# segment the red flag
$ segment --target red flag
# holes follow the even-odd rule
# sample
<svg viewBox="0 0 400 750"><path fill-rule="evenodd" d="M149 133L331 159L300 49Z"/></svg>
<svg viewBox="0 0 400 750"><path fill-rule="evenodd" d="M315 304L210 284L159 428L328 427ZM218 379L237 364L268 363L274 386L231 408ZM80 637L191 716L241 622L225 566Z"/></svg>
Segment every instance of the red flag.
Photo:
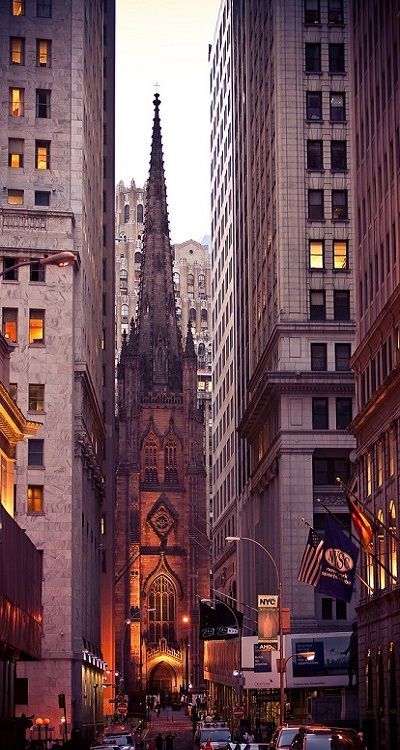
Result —
<svg viewBox="0 0 400 750"><path fill-rule="evenodd" d="M374 533L374 527L356 503L351 500L351 498L347 497L348 506L353 524L361 542L363 548L367 551L372 541Z"/></svg>

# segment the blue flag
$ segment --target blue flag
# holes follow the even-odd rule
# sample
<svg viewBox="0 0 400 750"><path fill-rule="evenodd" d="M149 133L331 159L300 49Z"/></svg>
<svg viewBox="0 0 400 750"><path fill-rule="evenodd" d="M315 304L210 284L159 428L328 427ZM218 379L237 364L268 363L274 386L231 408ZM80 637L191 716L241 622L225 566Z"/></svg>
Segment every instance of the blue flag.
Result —
<svg viewBox="0 0 400 750"><path fill-rule="evenodd" d="M354 543L348 538L337 523L331 516L327 516L320 576L316 590L329 596L350 603L353 591L358 553L358 549Z"/></svg>

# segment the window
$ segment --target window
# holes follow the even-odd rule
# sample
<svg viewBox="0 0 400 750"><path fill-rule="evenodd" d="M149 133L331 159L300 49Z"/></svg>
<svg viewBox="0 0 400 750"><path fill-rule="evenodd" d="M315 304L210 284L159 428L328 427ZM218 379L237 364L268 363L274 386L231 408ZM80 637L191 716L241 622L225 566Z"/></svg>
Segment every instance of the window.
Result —
<svg viewBox="0 0 400 750"><path fill-rule="evenodd" d="M11 15L14 16L20 16L25 15L25 0L11 0Z"/></svg>
<svg viewBox="0 0 400 750"><path fill-rule="evenodd" d="M145 445L144 450L144 482L156 483L158 482L157 457L158 447L156 443L153 439L149 439Z"/></svg>
<svg viewBox="0 0 400 750"><path fill-rule="evenodd" d="M333 600L329 598L323 597L321 599L321 614L322 620L332 620L333 618Z"/></svg>
<svg viewBox="0 0 400 750"><path fill-rule="evenodd" d="M391 427L388 433L388 450L389 466L388 464L389 472L389 476L393 476L395 472L395 460L394 437L394 431Z"/></svg>
<svg viewBox="0 0 400 750"><path fill-rule="evenodd" d="M10 64L15 65L25 65L25 38L19 37L10 37Z"/></svg>
<svg viewBox="0 0 400 750"><path fill-rule="evenodd" d="M120 289L124 291L128 290L127 289L128 283L128 273L126 269L121 269L120 272Z"/></svg>
<svg viewBox="0 0 400 750"><path fill-rule="evenodd" d="M37 262L32 262L29 267L30 277L30 282L45 282L45 266Z"/></svg>
<svg viewBox="0 0 400 750"><path fill-rule="evenodd" d="M143 206L142 204L138 204L136 214L137 212L137 223L143 223L144 214L143 210Z"/></svg>
<svg viewBox="0 0 400 750"><path fill-rule="evenodd" d="M329 429L329 421L328 412L329 402L328 398L312 398L312 428L325 430Z"/></svg>
<svg viewBox="0 0 400 750"><path fill-rule="evenodd" d="M36 39L36 63L37 67L51 67L52 55L52 41L47 39Z"/></svg>
<svg viewBox="0 0 400 750"><path fill-rule="evenodd" d="M206 282L204 274L199 274L198 278L198 282L199 292L202 293L202 292L205 293L206 287Z"/></svg>
<svg viewBox="0 0 400 750"><path fill-rule="evenodd" d="M52 18L52 0L37 0L36 9L36 13L37 17L46 18Z"/></svg>
<svg viewBox="0 0 400 750"><path fill-rule="evenodd" d="M332 220L339 221L348 219L348 199L347 190L332 190Z"/></svg>
<svg viewBox="0 0 400 750"><path fill-rule="evenodd" d="M346 430L352 419L352 398L336 398L336 430Z"/></svg>
<svg viewBox="0 0 400 750"><path fill-rule="evenodd" d="M331 92L330 97L330 120L334 122L345 122L345 93Z"/></svg>
<svg viewBox="0 0 400 750"><path fill-rule="evenodd" d="M327 371L327 345L324 343L311 343L311 371Z"/></svg>
<svg viewBox="0 0 400 750"><path fill-rule="evenodd" d="M306 119L310 121L322 121L322 92L312 92L308 91L310 92L306 92Z"/></svg>
<svg viewBox="0 0 400 750"><path fill-rule="evenodd" d="M175 441L168 439L165 445L164 452L164 479L166 483L174 483L178 482L177 455L177 447Z"/></svg>
<svg viewBox="0 0 400 750"><path fill-rule="evenodd" d="M23 205L24 203L24 191L22 190L8 189L7 196L7 203L10 205Z"/></svg>
<svg viewBox="0 0 400 750"><path fill-rule="evenodd" d="M344 25L343 0L328 0L328 24L333 25Z"/></svg>
<svg viewBox="0 0 400 750"><path fill-rule="evenodd" d="M9 115L13 117L22 117L24 114L24 89L22 88L11 87L9 90Z"/></svg>
<svg viewBox="0 0 400 750"><path fill-rule="evenodd" d="M335 343L335 371L350 371L350 362L349 362L351 355L351 343Z"/></svg>
<svg viewBox="0 0 400 750"><path fill-rule="evenodd" d="M36 169L44 170L50 168L50 141L35 141L35 163Z"/></svg>
<svg viewBox="0 0 400 750"><path fill-rule="evenodd" d="M28 485L27 493L27 497L28 513L43 513L43 486L37 485Z"/></svg>
<svg viewBox="0 0 400 750"><path fill-rule="evenodd" d="M50 192L48 191L35 191L35 205L42 206L49 206L50 204Z"/></svg>
<svg viewBox="0 0 400 750"><path fill-rule="evenodd" d="M134 256L134 260L135 264L136 264L140 265L142 260L142 254L140 251L136 251Z"/></svg>
<svg viewBox="0 0 400 750"><path fill-rule="evenodd" d="M344 73L345 71L344 48L344 44L340 43L336 43L332 44L329 44L329 73L333 74L338 73Z"/></svg>
<svg viewBox="0 0 400 750"><path fill-rule="evenodd" d="M334 290L334 320L350 320L350 290Z"/></svg>
<svg viewBox="0 0 400 750"><path fill-rule="evenodd" d="M31 309L29 312L29 344L44 344L44 330L45 310Z"/></svg>
<svg viewBox="0 0 400 750"><path fill-rule="evenodd" d="M347 606L346 602L340 600L336 600L336 619L339 620L346 620L347 618Z"/></svg>
<svg viewBox="0 0 400 750"><path fill-rule="evenodd" d="M121 316L122 322L128 322L129 314L129 308L127 304L123 304L121 307Z"/></svg>
<svg viewBox="0 0 400 750"><path fill-rule="evenodd" d="M187 277L187 284L188 292L189 292L193 293L194 283L194 278L193 274L188 274Z"/></svg>
<svg viewBox="0 0 400 750"><path fill-rule="evenodd" d="M128 223L130 218L130 209L129 204L125 204L124 209L124 223Z"/></svg>
<svg viewBox="0 0 400 750"><path fill-rule="evenodd" d="M343 171L347 170L347 142L344 140L332 140L331 143L331 171Z"/></svg>
<svg viewBox="0 0 400 750"><path fill-rule="evenodd" d="M176 612L176 591L171 581L164 575L160 575L153 582L149 591L149 622L148 633L149 643L153 644L157 644L161 638L165 638L166 642L172 645L176 640L175 628Z"/></svg>
<svg viewBox="0 0 400 750"><path fill-rule="evenodd" d="M51 118L51 90L36 89L36 118Z"/></svg>
<svg viewBox="0 0 400 750"><path fill-rule="evenodd" d="M29 384L28 389L28 410L36 412L44 412L44 402L45 386L42 384Z"/></svg>
<svg viewBox="0 0 400 750"><path fill-rule="evenodd" d="M8 163L9 167L14 168L22 168L24 165L24 139L9 138L9 150Z"/></svg>
<svg viewBox="0 0 400 750"><path fill-rule="evenodd" d="M309 189L308 192L308 219L313 221L324 220L324 190L319 190Z"/></svg>
<svg viewBox="0 0 400 750"><path fill-rule="evenodd" d="M18 259L15 257L3 257L3 279L7 281L18 281L18 268L13 267L18 263Z"/></svg>
<svg viewBox="0 0 400 750"><path fill-rule="evenodd" d="M44 464L43 455L43 451L44 443L43 439L28 439L28 466L38 466L42 467Z"/></svg>
<svg viewBox="0 0 400 750"><path fill-rule="evenodd" d="M310 320L326 320L325 290L310 290Z"/></svg>
<svg viewBox="0 0 400 750"><path fill-rule="evenodd" d="M321 45L318 43L306 43L305 48L305 69L307 73L321 73Z"/></svg>
<svg viewBox="0 0 400 750"><path fill-rule="evenodd" d="M173 275L173 282L176 289L179 289L180 283L180 275L178 272L174 272Z"/></svg>
<svg viewBox="0 0 400 750"><path fill-rule="evenodd" d="M196 323L196 309L194 308L190 308L189 311L189 319L191 323Z"/></svg>
<svg viewBox="0 0 400 750"><path fill-rule="evenodd" d="M337 457L315 457L313 459L313 481L315 485L337 485L336 477L340 477L343 482L347 482L349 477L349 461L347 458Z"/></svg>
<svg viewBox="0 0 400 750"><path fill-rule="evenodd" d="M18 331L18 308L3 308L2 317L2 333L9 343L17 343Z"/></svg>
<svg viewBox="0 0 400 750"><path fill-rule="evenodd" d="M347 240L333 240L333 264L334 270L346 270L349 268L348 257L348 244Z"/></svg>
<svg viewBox="0 0 400 750"><path fill-rule="evenodd" d="M307 169L312 170L323 170L323 155L322 140L307 140Z"/></svg>
<svg viewBox="0 0 400 750"><path fill-rule="evenodd" d="M376 479L378 487L382 486L383 482L383 465L384 461L383 448L382 440L378 440L376 446Z"/></svg>
<svg viewBox="0 0 400 750"><path fill-rule="evenodd" d="M305 24L307 25L320 24L320 4L319 0L305 0Z"/></svg>
<svg viewBox="0 0 400 750"><path fill-rule="evenodd" d="M324 269L324 242L320 240L309 240L309 265L310 269Z"/></svg>

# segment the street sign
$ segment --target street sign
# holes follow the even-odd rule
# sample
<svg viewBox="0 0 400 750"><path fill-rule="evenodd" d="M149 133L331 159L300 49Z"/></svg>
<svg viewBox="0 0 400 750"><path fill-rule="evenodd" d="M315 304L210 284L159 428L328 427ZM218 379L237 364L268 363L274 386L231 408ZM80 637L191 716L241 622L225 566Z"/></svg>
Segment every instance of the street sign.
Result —
<svg viewBox="0 0 400 750"><path fill-rule="evenodd" d="M240 719L244 717L244 707L240 705L235 705L234 709L233 710L233 714L236 719Z"/></svg>

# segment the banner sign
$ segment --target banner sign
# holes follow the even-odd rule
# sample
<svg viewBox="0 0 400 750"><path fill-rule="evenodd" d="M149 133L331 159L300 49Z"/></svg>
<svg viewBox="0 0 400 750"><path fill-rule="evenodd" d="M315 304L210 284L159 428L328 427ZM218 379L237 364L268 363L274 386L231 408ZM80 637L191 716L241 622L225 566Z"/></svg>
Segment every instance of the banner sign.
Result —
<svg viewBox="0 0 400 750"><path fill-rule="evenodd" d="M215 600L215 608L203 602L200 603L200 623L199 638L204 641L211 640L229 640L239 638L240 634L239 630L241 626L243 615L239 612L228 605L221 601Z"/></svg>
<svg viewBox="0 0 400 750"><path fill-rule="evenodd" d="M349 632L336 633L302 634L288 636L286 640L287 653L292 656L287 663L286 679L288 687L338 687L347 685L349 681L349 658L348 653L350 636ZM312 652L316 653L314 659L309 661L304 654Z"/></svg>
<svg viewBox="0 0 400 750"><path fill-rule="evenodd" d="M319 593L323 593L331 597L347 602L351 601L354 585L358 553L358 549L354 543L348 538L333 518L327 515L320 577L316 589Z"/></svg>
<svg viewBox="0 0 400 750"><path fill-rule="evenodd" d="M277 649L277 639L279 622L278 595L258 595L258 641L264 643L269 644L271 648Z"/></svg>
<svg viewBox="0 0 400 750"><path fill-rule="evenodd" d="M265 643L260 642L254 644L254 672L272 672L272 651L270 645Z"/></svg>

